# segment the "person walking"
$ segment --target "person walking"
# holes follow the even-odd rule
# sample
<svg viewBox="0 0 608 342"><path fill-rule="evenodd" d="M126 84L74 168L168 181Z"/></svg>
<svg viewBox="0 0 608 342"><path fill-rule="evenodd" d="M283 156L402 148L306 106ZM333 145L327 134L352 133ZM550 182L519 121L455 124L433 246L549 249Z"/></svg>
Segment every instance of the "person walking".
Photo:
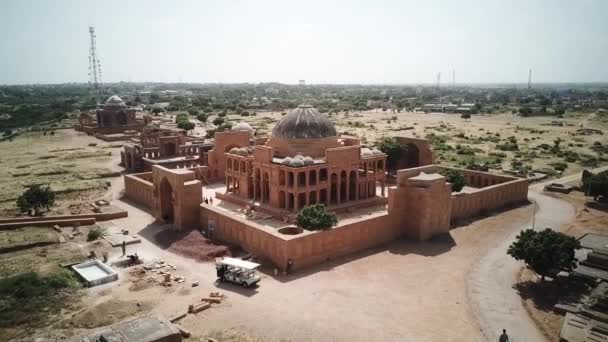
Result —
<svg viewBox="0 0 608 342"><path fill-rule="evenodd" d="M508 342L510 341L509 337L506 332L506 329L503 329L503 331L499 338L499 342Z"/></svg>
<svg viewBox="0 0 608 342"><path fill-rule="evenodd" d="M126 242L123 240L121 247L122 249L122 256L125 256L126 254Z"/></svg>

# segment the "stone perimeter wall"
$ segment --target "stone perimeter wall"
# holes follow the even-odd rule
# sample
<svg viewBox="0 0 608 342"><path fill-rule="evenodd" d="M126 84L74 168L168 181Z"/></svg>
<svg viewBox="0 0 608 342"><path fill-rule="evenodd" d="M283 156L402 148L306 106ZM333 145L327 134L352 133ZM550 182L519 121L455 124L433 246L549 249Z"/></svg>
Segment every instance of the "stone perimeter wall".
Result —
<svg viewBox="0 0 608 342"><path fill-rule="evenodd" d="M451 168L435 165L429 165L416 168L406 169L397 171L402 180L416 176L422 172L429 173L433 173L437 172L441 169L455 169L463 173L467 186L478 188L472 192L452 194L451 199L452 204L450 219L452 223L460 219L477 216L483 213L512 205L523 203L527 201L528 186L529 184L528 180L515 177L491 174L484 172L462 169Z"/></svg>
<svg viewBox="0 0 608 342"><path fill-rule="evenodd" d="M330 230L296 235L285 235L260 226L252 227L251 223L234 216L229 216L224 212L208 205L202 204L200 212L201 227L207 230L209 220L215 221L215 229L213 237L223 241L236 244L259 257L266 258L282 270L286 267L288 259L293 259L292 270L304 268L331 259L372 248L393 240L400 236L402 231L398 225L393 222L387 212L364 220L337 226Z"/></svg>
<svg viewBox="0 0 608 342"><path fill-rule="evenodd" d="M154 208L154 188L153 183L149 180L152 180L152 173L142 173L138 174L124 175L125 197L137 203L145 206L149 208Z"/></svg>

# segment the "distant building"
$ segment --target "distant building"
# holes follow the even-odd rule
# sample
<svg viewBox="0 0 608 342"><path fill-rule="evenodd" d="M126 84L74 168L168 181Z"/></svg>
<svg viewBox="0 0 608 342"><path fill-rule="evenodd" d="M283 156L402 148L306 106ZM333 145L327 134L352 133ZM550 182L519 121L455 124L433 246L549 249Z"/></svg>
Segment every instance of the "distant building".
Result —
<svg viewBox="0 0 608 342"><path fill-rule="evenodd" d="M298 83L300 85L305 85L306 84L305 80L299 80Z"/></svg>

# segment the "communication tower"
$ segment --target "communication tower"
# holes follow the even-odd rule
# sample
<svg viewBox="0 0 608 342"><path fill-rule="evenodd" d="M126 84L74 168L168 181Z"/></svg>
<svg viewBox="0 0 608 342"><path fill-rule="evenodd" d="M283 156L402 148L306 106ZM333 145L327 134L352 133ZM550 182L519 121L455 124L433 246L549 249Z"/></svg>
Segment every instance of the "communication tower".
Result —
<svg viewBox="0 0 608 342"><path fill-rule="evenodd" d="M92 91L100 95L102 91L102 77L101 64L99 59L97 50L96 45L96 36L94 31L94 27L90 26L89 28L90 36L89 62L89 86Z"/></svg>

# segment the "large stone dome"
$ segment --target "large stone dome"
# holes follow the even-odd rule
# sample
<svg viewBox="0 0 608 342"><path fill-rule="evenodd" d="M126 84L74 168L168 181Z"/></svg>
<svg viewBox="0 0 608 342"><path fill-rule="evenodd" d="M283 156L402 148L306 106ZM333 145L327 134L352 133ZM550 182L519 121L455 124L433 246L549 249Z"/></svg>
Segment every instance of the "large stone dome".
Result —
<svg viewBox="0 0 608 342"><path fill-rule="evenodd" d="M107 99L104 105L104 107L126 107L125 101L118 96L117 95L113 95Z"/></svg>
<svg viewBox="0 0 608 342"><path fill-rule="evenodd" d="M279 121L272 131L272 136L277 138L288 139L308 139L336 137L337 133L335 126L326 115L321 114L318 110L311 106L307 105L301 105L289 113Z"/></svg>

